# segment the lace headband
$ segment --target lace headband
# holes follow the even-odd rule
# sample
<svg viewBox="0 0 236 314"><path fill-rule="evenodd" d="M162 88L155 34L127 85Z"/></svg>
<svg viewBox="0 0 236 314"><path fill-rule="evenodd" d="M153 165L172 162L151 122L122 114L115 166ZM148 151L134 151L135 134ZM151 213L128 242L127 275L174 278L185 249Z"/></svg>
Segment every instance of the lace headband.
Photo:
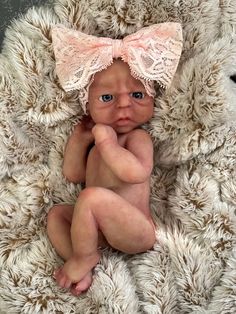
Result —
<svg viewBox="0 0 236 314"><path fill-rule="evenodd" d="M79 90L81 103L85 113L88 100L88 90L96 73L107 68L112 64L114 59L120 58L129 65L132 76L142 82L148 94L153 97L155 96L154 81L157 81L161 86L165 87L169 86L176 70L180 57L182 49L182 29L179 23L168 22L168 23L155 24L141 29L135 33L127 36L121 40L88 35L79 31L67 28L61 24L57 25L52 28L52 39L56 62L56 71L62 86L65 91Z"/></svg>

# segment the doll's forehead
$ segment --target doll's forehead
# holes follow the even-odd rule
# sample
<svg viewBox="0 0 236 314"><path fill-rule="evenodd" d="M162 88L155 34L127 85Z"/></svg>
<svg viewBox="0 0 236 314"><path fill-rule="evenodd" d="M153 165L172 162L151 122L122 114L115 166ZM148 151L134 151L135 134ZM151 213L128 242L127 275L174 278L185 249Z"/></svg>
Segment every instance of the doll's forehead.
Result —
<svg viewBox="0 0 236 314"><path fill-rule="evenodd" d="M142 82L134 77L132 75L128 64L120 60L115 60L113 64L106 69L100 72L98 72L94 75L92 84L90 85L94 88L111 88L115 85L118 86L116 85L128 84L132 86L142 88L143 86Z"/></svg>
<svg viewBox="0 0 236 314"><path fill-rule="evenodd" d="M128 64L123 61L119 59L115 59L112 64L105 69L96 73L95 72L94 78L104 78L110 75L112 76L118 74L122 73L127 75L131 75L130 69Z"/></svg>
<svg viewBox="0 0 236 314"><path fill-rule="evenodd" d="M108 91L112 93L123 92L121 91L126 92L141 91L145 92L145 88L141 81L138 80L134 78L126 77L124 78L120 77L113 79L111 77L107 80L94 80L90 87L89 91L96 91L94 92L104 91L102 92Z"/></svg>

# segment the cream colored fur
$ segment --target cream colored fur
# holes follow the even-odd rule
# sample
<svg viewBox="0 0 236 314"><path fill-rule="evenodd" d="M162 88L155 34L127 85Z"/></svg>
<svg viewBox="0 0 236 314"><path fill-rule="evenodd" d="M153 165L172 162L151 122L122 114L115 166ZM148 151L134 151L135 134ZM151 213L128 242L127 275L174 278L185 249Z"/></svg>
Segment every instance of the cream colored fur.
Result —
<svg viewBox="0 0 236 314"><path fill-rule="evenodd" d="M236 101L236 83L229 77L236 74L236 0L129 0L55 0L55 7L30 9L27 14L13 23L6 33L0 61L0 234L0 313L71 313L92 314L119 313L131 314L236 313L236 140L235 123ZM74 203L81 188L65 181L61 173L63 150L68 136L82 114L77 93L65 94L57 80L51 40L51 26L59 22L87 33L113 37L120 37L133 32L144 26L165 21L177 21L183 24L184 48L180 64L171 88L161 94L156 100L155 116L147 127L153 137L155 145L155 166L152 177L152 187L151 204L157 227L157 243L152 251L132 256L104 249L101 261L94 270L94 281L88 292L80 297L76 297L58 288L52 277L53 269L62 263L50 244L45 231L47 212L53 203L62 202Z"/></svg>

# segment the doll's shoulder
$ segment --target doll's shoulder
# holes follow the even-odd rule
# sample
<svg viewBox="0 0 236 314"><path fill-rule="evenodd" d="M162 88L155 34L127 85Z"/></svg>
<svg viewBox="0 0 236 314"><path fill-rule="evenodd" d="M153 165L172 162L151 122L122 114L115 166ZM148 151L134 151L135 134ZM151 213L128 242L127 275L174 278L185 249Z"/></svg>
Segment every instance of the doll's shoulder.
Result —
<svg viewBox="0 0 236 314"><path fill-rule="evenodd" d="M153 146L152 140L150 135L146 130L139 128L132 130L127 136L126 142L127 148L139 147L139 148L143 149L147 149L148 147L152 148Z"/></svg>

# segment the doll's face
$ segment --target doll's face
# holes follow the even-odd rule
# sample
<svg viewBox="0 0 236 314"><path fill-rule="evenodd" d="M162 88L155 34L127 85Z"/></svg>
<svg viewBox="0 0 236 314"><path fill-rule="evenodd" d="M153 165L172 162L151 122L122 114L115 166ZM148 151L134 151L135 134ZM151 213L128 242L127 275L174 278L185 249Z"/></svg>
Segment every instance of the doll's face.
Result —
<svg viewBox="0 0 236 314"><path fill-rule="evenodd" d="M89 89L88 102L88 110L94 122L109 125L118 133L125 133L148 121L152 117L153 113L154 101L152 97L148 95L142 83L131 75L128 64L120 60L115 60L111 66L104 70L95 74L94 80Z"/></svg>

